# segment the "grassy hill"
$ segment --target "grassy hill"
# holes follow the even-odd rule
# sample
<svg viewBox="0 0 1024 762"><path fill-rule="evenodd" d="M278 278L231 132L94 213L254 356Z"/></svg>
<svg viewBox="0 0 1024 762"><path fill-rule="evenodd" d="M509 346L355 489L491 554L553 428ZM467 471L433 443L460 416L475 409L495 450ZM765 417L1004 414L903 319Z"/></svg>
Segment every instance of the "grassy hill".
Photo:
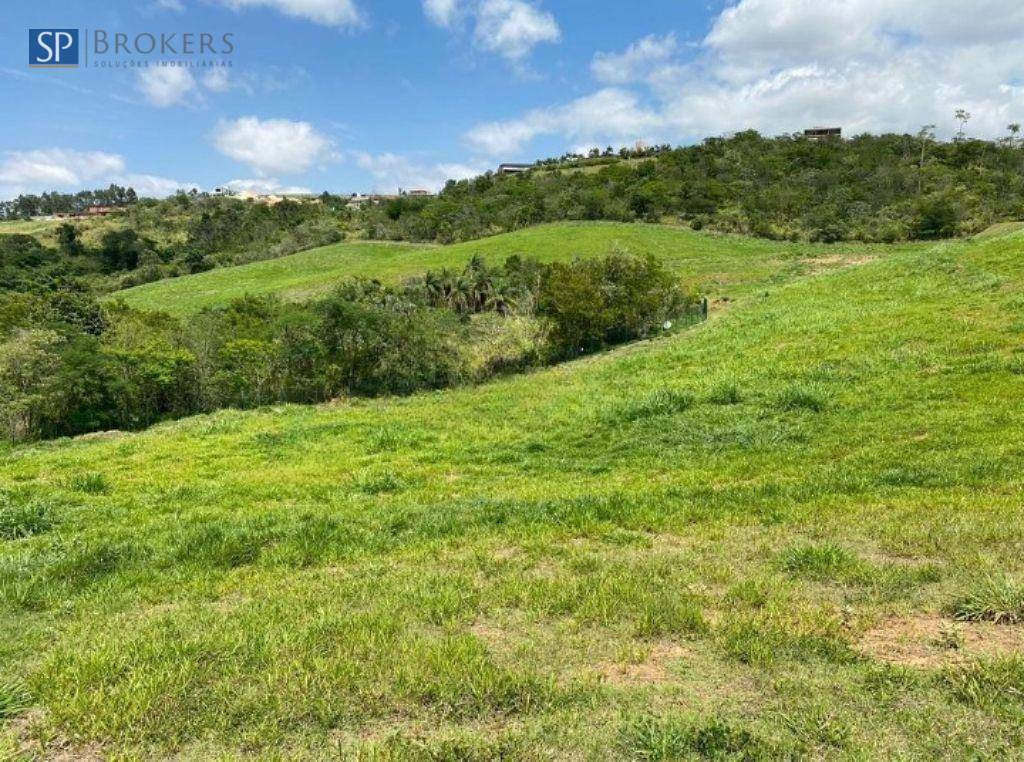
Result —
<svg viewBox="0 0 1024 762"><path fill-rule="evenodd" d="M385 243L347 242L305 251L291 256L146 284L113 294L134 307L186 314L248 294L276 293L287 299L303 299L323 293L348 276L361 276L393 281L441 267L461 268L474 254L496 263L515 253L547 261L567 260L573 257L603 255L617 247L638 253L653 252L697 284L705 292L717 295L748 290L774 277L798 275L893 251L893 248L855 243L832 246L786 244L734 236L714 236L671 226L613 223L564 223L540 226L470 242L443 247Z"/></svg>
<svg viewBox="0 0 1024 762"><path fill-rule="evenodd" d="M1021 233L846 258L846 268L807 249L661 232L668 240L695 242L679 260L739 295L732 309L688 332L483 386L404 398L217 412L127 435L109 433L0 451L0 747L48 756L237 757L494 758L1016 758L1024 754L1024 581L1021 459L1024 454L1024 265ZM542 229L521 234L554 241L549 257L581 249L589 229ZM396 278L413 257L435 266L453 251L394 249L380 274ZM184 289L159 298L150 290L149 303L184 310ZM268 277L269 289L293 295L311 287ZM498 254L511 238L476 243Z"/></svg>
<svg viewBox="0 0 1024 762"><path fill-rule="evenodd" d="M120 214L106 217L93 217L81 219L21 220L0 220L0 235L31 235L47 246L57 246L57 228L62 224L70 222L78 229L82 242L87 245L93 246L97 244L105 231L124 228L125 222ZM147 229L147 233L153 232Z"/></svg>

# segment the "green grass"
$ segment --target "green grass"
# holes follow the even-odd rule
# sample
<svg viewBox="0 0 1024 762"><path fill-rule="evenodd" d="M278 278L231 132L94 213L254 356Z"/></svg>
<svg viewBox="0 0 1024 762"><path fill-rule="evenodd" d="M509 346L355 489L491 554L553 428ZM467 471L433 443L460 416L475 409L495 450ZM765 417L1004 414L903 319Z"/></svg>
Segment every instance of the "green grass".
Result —
<svg viewBox="0 0 1024 762"><path fill-rule="evenodd" d="M729 236L713 236L671 226L607 223L568 223L540 226L476 241L443 247L420 245L365 242L346 242L301 252L290 256L142 285L113 294L135 307L187 314L249 294L276 294L293 301L317 296L348 276L375 277L392 283L432 268L461 268L473 255L480 254L492 263L499 263L514 253L547 261L568 260L575 256L603 256L616 247L640 253L650 252L662 258L703 291L715 297L735 297L772 282L817 270L834 268L850 261L889 252L888 248L858 244L831 246L787 244Z"/></svg>
<svg viewBox="0 0 1024 762"><path fill-rule="evenodd" d="M70 223L78 228L81 239L86 245L94 246L98 244L103 233L109 230L123 227L124 221L120 215L112 215L107 217L94 217L79 219L25 220L8 220L0 221L0 235L14 234L31 235L47 246L55 247L57 243L56 231L61 224ZM145 234L152 236L154 231L146 230Z"/></svg>
<svg viewBox="0 0 1024 762"><path fill-rule="evenodd" d="M0 676L8 718L0 720L0 747L38 755L211 758L528 759L1020 758L1024 753L1020 656L994 648L1020 626L994 612L1015 610L1023 574L1024 375L1016 372L1024 335L1024 237L1013 234L982 241L876 251L872 260L824 270L787 246L693 236L692 267L717 277L735 301L708 322L678 334L486 385L409 397L218 412L131 434L109 433L0 450L0 481L13 529L0 542ZM889 663L861 647L871 631L938 616L989 621L955 623L976 638L996 638L991 652L939 648L930 661ZM538 240L563 234L578 249L584 226L534 230ZM514 236L479 243L512 252ZM1010 583L978 587L982 570Z"/></svg>

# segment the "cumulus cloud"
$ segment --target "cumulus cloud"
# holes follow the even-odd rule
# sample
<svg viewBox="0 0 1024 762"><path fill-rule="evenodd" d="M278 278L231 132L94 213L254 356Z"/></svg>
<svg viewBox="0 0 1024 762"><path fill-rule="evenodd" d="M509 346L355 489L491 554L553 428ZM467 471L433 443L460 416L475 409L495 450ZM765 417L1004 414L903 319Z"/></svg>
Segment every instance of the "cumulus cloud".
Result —
<svg viewBox="0 0 1024 762"><path fill-rule="evenodd" d="M590 145L612 140L626 141L652 134L662 127L662 118L655 112L643 106L639 98L632 92L616 88L606 88L561 106L534 110L517 119L487 123L476 126L466 134L466 140L473 149L489 155L513 154L536 137L543 135L558 135Z"/></svg>
<svg viewBox="0 0 1024 762"><path fill-rule="evenodd" d="M350 154L356 165L370 174L376 182L375 190L379 192L396 192L400 188L407 190L422 189L437 191L450 179L458 180L474 177L486 171L485 167L468 164L454 163L427 164L415 161L406 156L392 153L374 154L353 150Z"/></svg>
<svg viewBox="0 0 1024 762"><path fill-rule="evenodd" d="M436 25L445 28L449 28L453 26L459 14L461 7L459 0L423 0L423 9L425 14L430 21Z"/></svg>
<svg viewBox="0 0 1024 762"><path fill-rule="evenodd" d="M0 197L9 198L24 193L39 193L49 191L73 191L112 184L133 186L140 195L159 196L169 195L179 188L192 188L192 184L152 175L127 172L126 161L121 155L99 151L81 151L63 148L5 151L0 167Z"/></svg>
<svg viewBox="0 0 1024 762"><path fill-rule="evenodd" d="M598 53L592 61L592 74L598 83L619 85L561 105L529 112L516 119L477 125L465 135L468 144L488 153L512 153L540 135L560 136L568 143L628 143L635 139L678 142L750 128L770 134L791 132L819 124L842 125L846 132L916 131L921 124L935 123L946 137L954 132L953 110L963 106L973 113L972 134L991 136L1003 133L1007 122L1024 119L1024 49L1010 42L1024 37L1024 6L1011 0L978 0L967 14L954 0L934 0L926 4L911 0L738 0L720 13L701 43L683 48L671 35L644 37L620 52Z"/></svg>
<svg viewBox="0 0 1024 762"><path fill-rule="evenodd" d="M537 45L544 43L558 43L562 37L561 30L553 14L542 9L539 4L525 0L423 0L423 9L428 20L440 27L455 30L465 26L463 20L471 21L473 26L472 39L475 47L486 52L497 54L517 66L527 57Z"/></svg>
<svg viewBox="0 0 1024 762"><path fill-rule="evenodd" d="M362 12L353 0L221 0L222 4L237 11L250 8L271 8L289 17L305 19L321 25L341 28L354 29L364 26L366 22Z"/></svg>
<svg viewBox="0 0 1024 762"><path fill-rule="evenodd" d="M630 45L621 53L611 53L599 52L595 55L591 65L591 70L595 79L601 82L612 84L624 84L642 79L649 75L652 68L662 65L677 52L678 47L674 33L670 33L663 36L650 35Z"/></svg>
<svg viewBox="0 0 1024 762"><path fill-rule="evenodd" d="M336 157L331 140L316 130L309 122L283 119L271 119L261 120L253 115L233 120L220 120L216 125L212 138L213 145L223 154L248 166L260 176L300 173L316 165L322 165Z"/></svg>
<svg viewBox="0 0 1024 762"><path fill-rule="evenodd" d="M512 61L517 61L528 55L537 44L544 43L554 43L561 40L561 31L553 15L523 0L484 0L479 7L474 37L476 44L483 49L496 53Z"/></svg>
<svg viewBox="0 0 1024 762"><path fill-rule="evenodd" d="M172 66L156 66L138 70L136 76L136 89L143 94L149 104L159 107L166 107L184 104L195 91L197 86L196 80L187 68Z"/></svg>

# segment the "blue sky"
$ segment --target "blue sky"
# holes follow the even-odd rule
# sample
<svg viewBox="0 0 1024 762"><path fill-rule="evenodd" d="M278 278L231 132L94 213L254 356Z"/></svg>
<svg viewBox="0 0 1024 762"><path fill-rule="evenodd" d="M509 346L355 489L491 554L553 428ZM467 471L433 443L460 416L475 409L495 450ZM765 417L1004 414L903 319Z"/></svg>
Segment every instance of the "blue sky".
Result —
<svg viewBox="0 0 1024 762"><path fill-rule="evenodd" d="M969 108L972 134L998 136L1010 121L1024 121L1023 12L1018 1L978 0L971 14L950 0L749 0L616 2L563 0L108 0L104 3L37 1L7 5L0 32L0 78L7 106L0 124L0 195L131 182L144 192L164 194L181 185L348 191L439 186L446 178L471 175L505 161L523 161L598 144L624 145L639 140L680 143L751 127L772 134L824 123L842 124L848 132L913 131L935 122L941 135L951 134L955 107ZM28 28L74 28L128 33L232 32L235 48L222 69L33 69L28 67ZM154 61L189 57L128 55L117 58Z"/></svg>

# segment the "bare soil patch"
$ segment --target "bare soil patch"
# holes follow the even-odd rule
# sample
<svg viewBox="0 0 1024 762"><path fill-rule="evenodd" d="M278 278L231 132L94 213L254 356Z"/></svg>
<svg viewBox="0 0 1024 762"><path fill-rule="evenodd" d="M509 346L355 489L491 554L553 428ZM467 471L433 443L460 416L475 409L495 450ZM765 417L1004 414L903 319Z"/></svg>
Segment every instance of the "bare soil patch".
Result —
<svg viewBox="0 0 1024 762"><path fill-rule="evenodd" d="M670 642L659 642L652 645L645 658L635 662L619 663L605 662L598 665L598 674L611 685L622 687L665 682L672 679L670 668L674 662L693 655L692 650L681 644Z"/></svg>
<svg viewBox="0 0 1024 762"><path fill-rule="evenodd" d="M887 619L865 633L860 640L858 648L865 656L888 663L925 668L934 668L958 663L979 657L1024 653L1024 626L1012 626L981 622L958 622L935 615L918 615L906 617L894 617Z"/></svg>

